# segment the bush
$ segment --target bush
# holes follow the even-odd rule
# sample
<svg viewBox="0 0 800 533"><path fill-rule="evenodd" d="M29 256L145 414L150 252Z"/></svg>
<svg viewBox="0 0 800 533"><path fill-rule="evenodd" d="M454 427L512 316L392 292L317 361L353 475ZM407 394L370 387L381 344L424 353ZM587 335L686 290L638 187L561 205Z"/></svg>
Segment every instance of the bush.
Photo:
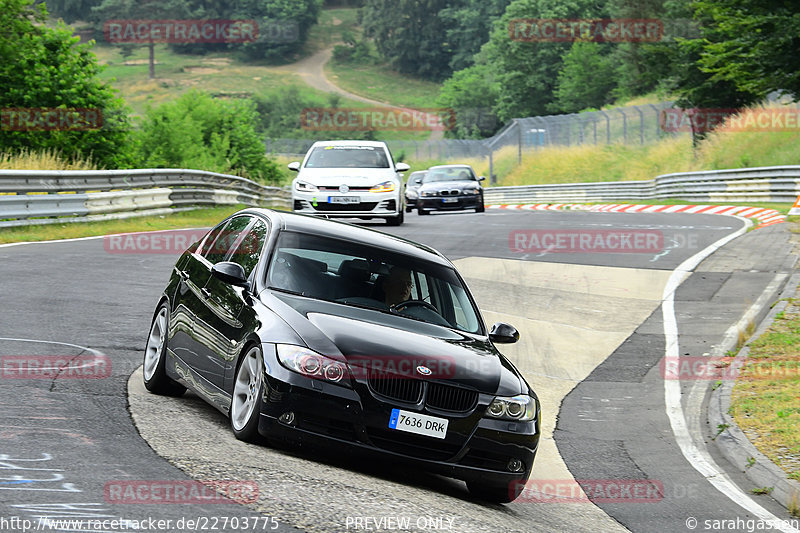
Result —
<svg viewBox="0 0 800 533"><path fill-rule="evenodd" d="M275 163L266 156L264 143L256 130L257 118L255 106L250 100L221 101L199 91L190 91L173 102L162 104L158 108L148 110L141 129L137 137L136 150L139 165L152 168L189 168L237 175L267 183L277 182L280 176Z"/></svg>

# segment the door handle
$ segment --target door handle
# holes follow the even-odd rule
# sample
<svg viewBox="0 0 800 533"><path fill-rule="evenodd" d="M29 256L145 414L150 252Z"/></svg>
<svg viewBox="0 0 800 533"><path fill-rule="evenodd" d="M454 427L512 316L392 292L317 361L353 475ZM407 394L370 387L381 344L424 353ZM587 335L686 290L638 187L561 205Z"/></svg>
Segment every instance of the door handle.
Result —
<svg viewBox="0 0 800 533"><path fill-rule="evenodd" d="M179 276L183 281L188 281L189 277L190 277L188 273L188 272L181 270L177 272Z"/></svg>
<svg viewBox="0 0 800 533"><path fill-rule="evenodd" d="M211 291L206 288L202 288L201 290L201 294L206 298L211 298Z"/></svg>

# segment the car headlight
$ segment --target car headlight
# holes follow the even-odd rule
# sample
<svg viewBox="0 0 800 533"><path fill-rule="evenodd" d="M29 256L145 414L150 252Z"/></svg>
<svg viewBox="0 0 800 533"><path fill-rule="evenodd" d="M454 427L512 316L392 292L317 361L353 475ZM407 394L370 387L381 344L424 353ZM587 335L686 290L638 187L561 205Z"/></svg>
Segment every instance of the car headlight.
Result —
<svg viewBox="0 0 800 533"><path fill-rule="evenodd" d="M392 181L388 181L381 183L370 188L370 192L375 193L379 193L390 192L395 190L395 183Z"/></svg>
<svg viewBox="0 0 800 533"><path fill-rule="evenodd" d="M346 384L345 378L348 374L347 365L341 362L320 354L304 347L292 345L277 344L277 353L279 361L288 369L310 378L320 379L338 384Z"/></svg>
<svg viewBox="0 0 800 533"><path fill-rule="evenodd" d="M464 191L463 189L463 194L468 195L475 195L479 194L479 190L477 189L465 189Z"/></svg>
<svg viewBox="0 0 800 533"><path fill-rule="evenodd" d="M418 194L422 197L432 197L437 196L437 192L433 191L423 191Z"/></svg>
<svg viewBox="0 0 800 533"><path fill-rule="evenodd" d="M295 181L295 190L302 192L316 192L319 190L317 186L303 181Z"/></svg>
<svg viewBox="0 0 800 533"><path fill-rule="evenodd" d="M492 401L487 410L487 414L489 417L507 420L522 421L529 421L534 419L536 415L536 400L528 395L523 394L512 397L497 397Z"/></svg>

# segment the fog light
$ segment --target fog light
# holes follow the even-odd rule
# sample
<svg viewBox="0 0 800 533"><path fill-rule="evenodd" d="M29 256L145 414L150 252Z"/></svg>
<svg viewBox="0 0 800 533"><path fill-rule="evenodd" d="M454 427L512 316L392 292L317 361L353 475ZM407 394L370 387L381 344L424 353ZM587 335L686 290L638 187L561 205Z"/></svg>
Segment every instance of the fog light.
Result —
<svg viewBox="0 0 800 533"><path fill-rule="evenodd" d="M519 472L523 471L524 467L524 463L518 459L512 459L508 461L507 469L511 472Z"/></svg>
<svg viewBox="0 0 800 533"><path fill-rule="evenodd" d="M282 414L279 418L279 421L284 424L289 425L293 425L295 421L295 415L294 413L290 411L291 412L286 412Z"/></svg>

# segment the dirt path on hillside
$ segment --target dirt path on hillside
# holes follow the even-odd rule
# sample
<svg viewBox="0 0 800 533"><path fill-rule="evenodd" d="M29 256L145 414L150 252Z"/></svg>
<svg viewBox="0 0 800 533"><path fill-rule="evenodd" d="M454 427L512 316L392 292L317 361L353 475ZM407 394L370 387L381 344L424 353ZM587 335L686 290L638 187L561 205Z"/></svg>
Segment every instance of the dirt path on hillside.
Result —
<svg viewBox="0 0 800 533"><path fill-rule="evenodd" d="M278 70L289 71L301 77L306 84L317 89L325 92L338 94L347 98L379 107L395 109L406 109L368 98L349 92L330 81L325 74L324 69L325 64L331 59L333 50L331 47L317 52L310 56L294 63L275 68ZM433 129L428 140L440 140L444 138L443 130Z"/></svg>

